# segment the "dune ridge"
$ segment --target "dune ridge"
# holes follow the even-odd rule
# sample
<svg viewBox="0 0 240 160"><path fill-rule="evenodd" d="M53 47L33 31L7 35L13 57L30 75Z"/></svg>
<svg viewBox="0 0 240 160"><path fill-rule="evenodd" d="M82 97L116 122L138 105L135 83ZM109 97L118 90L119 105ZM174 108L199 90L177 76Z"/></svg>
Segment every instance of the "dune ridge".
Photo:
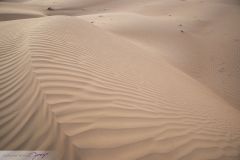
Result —
<svg viewBox="0 0 240 160"><path fill-rule="evenodd" d="M171 65L164 59L150 57L152 53L122 38L98 28L77 18L73 18L65 16L54 16L50 17L0 22L0 33L1 41L0 45L1 59L0 64L1 70L0 74L1 86L1 108L0 117L1 123L0 140L0 149L39 149L43 150L48 149L55 150L60 159L109 160L113 158L120 160L126 160L139 159L144 160L159 159L180 160L223 159L238 160L240 156L240 111L234 108L216 94L194 79ZM156 73L150 72L157 69Z"/></svg>

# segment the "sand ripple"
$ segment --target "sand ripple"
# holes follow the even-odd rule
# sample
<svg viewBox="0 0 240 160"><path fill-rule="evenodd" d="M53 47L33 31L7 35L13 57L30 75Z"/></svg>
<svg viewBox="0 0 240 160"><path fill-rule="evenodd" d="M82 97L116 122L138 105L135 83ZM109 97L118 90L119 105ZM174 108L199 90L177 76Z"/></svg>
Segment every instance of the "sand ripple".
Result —
<svg viewBox="0 0 240 160"><path fill-rule="evenodd" d="M108 33L76 18L72 18L61 16L53 16L44 18L4 22L0 23L0 79L1 88L0 113L0 149L55 149L60 159L107 160L131 160L135 159L144 160L181 160L224 159L238 160L240 156L240 112L228 104L204 86L184 73L168 64L165 60L157 60L151 57L148 52L123 39Z"/></svg>

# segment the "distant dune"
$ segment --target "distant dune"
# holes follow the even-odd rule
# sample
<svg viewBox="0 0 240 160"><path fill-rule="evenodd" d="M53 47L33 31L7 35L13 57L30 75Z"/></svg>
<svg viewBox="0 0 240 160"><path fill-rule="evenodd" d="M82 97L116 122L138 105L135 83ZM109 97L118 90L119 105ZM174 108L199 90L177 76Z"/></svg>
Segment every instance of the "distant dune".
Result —
<svg viewBox="0 0 240 160"><path fill-rule="evenodd" d="M163 0L134 0L130 1L124 0L72 0L68 2L63 0L47 1L30 0L32 1L16 1L0 2L0 87L0 150L54 150L59 159L66 160L194 160L240 160L240 85L240 62L240 34L239 29L240 7L237 1L214 0L210 2L202 0L171 1Z"/></svg>

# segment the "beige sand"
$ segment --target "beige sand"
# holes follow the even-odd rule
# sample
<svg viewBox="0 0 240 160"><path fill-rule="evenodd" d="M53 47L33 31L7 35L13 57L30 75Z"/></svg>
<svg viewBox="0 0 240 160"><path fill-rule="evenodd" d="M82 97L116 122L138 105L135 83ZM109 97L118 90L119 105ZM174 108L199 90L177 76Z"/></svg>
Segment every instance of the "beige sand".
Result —
<svg viewBox="0 0 240 160"><path fill-rule="evenodd" d="M156 0L102 0L40 1L36 0L26 1L0 2L0 4L0 70L0 150L55 150L59 159L68 160L205 160L240 160L240 154L240 89L239 85L240 59L239 49L240 45L239 19L240 5L238 1L226 0L199 1L195 0L178 1ZM55 9L52 12L45 9L50 6Z"/></svg>

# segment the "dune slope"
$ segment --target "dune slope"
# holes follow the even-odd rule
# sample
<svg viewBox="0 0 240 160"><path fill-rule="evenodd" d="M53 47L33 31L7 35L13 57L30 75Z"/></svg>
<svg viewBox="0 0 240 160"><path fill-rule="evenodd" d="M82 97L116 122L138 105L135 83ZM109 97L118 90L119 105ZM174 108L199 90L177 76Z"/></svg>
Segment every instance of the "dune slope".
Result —
<svg viewBox="0 0 240 160"><path fill-rule="evenodd" d="M222 159L238 160L240 156L240 112L231 106L216 94L194 79L171 65L163 59L151 57L149 52L124 39L109 33L79 19L61 16L1 22L0 27L0 53L1 58L0 65L0 82L1 86L0 121L0 149L18 149L22 150L47 149L54 149L59 159L108 160L131 160L135 159L148 160L183 160Z"/></svg>

